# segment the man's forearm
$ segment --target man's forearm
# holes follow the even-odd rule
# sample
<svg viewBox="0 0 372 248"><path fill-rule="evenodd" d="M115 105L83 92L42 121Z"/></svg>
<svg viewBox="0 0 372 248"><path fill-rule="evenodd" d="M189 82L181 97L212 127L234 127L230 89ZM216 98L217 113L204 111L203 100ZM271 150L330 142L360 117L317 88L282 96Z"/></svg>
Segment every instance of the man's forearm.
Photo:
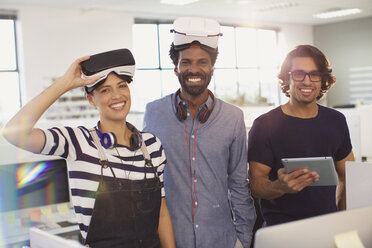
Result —
<svg viewBox="0 0 372 248"><path fill-rule="evenodd" d="M251 178L250 181L250 185L252 193L253 196L267 200L272 200L282 196L284 193L279 186L279 182L278 180L272 181L266 178L260 177L262 178Z"/></svg>
<svg viewBox="0 0 372 248"><path fill-rule="evenodd" d="M346 210L346 200L345 183L341 181L337 187L336 192L336 202L338 210Z"/></svg>

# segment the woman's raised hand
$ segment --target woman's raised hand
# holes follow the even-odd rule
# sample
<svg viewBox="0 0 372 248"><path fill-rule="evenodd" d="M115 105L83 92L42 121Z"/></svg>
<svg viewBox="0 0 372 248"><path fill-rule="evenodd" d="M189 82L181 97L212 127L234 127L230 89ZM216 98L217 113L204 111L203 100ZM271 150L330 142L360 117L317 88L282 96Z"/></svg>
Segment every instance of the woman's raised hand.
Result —
<svg viewBox="0 0 372 248"><path fill-rule="evenodd" d="M82 62L89 59L91 57L89 56L85 56L80 58L79 58L72 63L67 70L63 76L57 79L55 83L62 84L63 84L67 91L78 87L81 87L92 84L100 78L100 76L96 76L85 79L81 78L82 73L81 66L81 62Z"/></svg>

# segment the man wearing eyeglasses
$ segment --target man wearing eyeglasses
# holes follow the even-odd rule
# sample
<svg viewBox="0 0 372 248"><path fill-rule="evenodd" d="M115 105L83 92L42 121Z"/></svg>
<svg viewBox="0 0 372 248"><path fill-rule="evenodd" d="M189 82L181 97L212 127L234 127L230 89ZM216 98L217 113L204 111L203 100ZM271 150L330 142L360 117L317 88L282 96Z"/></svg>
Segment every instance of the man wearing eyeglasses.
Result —
<svg viewBox="0 0 372 248"><path fill-rule="evenodd" d="M281 81L281 88L284 94L290 98L288 102L262 115L255 120L248 136L248 153L250 184L252 193L259 201L264 222L263 226L268 226L329 213L345 209L345 162L354 160L348 127L344 115L333 109L322 106L317 103L335 82L335 78L332 74L332 69L325 55L318 48L308 45L300 45L288 54L283 63L278 77ZM334 159L339 181L338 186L319 186L307 187L312 183L319 180L319 174L307 169L299 169L287 174L281 162L281 158L321 157L330 156Z"/></svg>

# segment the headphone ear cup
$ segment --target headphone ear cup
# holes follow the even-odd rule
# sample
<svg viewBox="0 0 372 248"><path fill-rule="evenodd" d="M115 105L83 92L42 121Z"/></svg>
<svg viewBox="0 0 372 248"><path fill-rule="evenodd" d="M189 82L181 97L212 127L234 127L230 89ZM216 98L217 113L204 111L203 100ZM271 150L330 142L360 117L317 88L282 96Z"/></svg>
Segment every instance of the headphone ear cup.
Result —
<svg viewBox="0 0 372 248"><path fill-rule="evenodd" d="M179 120L182 121L187 119L187 108L185 103L181 102L180 103L176 105L176 115Z"/></svg>
<svg viewBox="0 0 372 248"><path fill-rule="evenodd" d="M96 132L100 140L102 146L106 149L111 149L117 146L117 140L115 135L113 134L115 133L103 133L97 128L96 127Z"/></svg>
<svg viewBox="0 0 372 248"><path fill-rule="evenodd" d="M133 151L137 150L138 149L142 146L142 136L140 132L131 124L128 121L126 124L128 128L132 133L129 140L129 149Z"/></svg>
<svg viewBox="0 0 372 248"><path fill-rule="evenodd" d="M130 138L130 149L134 151L135 150L139 149L141 147L142 143L142 141L141 134L137 132L133 132Z"/></svg>
<svg viewBox="0 0 372 248"><path fill-rule="evenodd" d="M117 146L117 140L115 135L113 135L115 134L110 132L108 133L103 133L102 135L101 142L102 146L106 149L111 149Z"/></svg>
<svg viewBox="0 0 372 248"><path fill-rule="evenodd" d="M200 111L199 114L199 118L198 118L201 123L205 123L208 119L211 113L206 105L204 105Z"/></svg>

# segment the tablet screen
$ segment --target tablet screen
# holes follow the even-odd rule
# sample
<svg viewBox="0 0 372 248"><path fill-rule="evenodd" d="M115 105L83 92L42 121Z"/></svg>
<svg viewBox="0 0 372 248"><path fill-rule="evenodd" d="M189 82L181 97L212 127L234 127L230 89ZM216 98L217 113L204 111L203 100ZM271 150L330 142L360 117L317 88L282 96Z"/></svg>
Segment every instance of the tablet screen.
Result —
<svg viewBox="0 0 372 248"><path fill-rule="evenodd" d="M329 186L338 184L338 179L334 163L332 157L308 157L306 158L283 158L282 163L284 167L288 173L298 169L305 168L309 169L309 171L316 171L320 176L319 180L309 185L310 186Z"/></svg>

